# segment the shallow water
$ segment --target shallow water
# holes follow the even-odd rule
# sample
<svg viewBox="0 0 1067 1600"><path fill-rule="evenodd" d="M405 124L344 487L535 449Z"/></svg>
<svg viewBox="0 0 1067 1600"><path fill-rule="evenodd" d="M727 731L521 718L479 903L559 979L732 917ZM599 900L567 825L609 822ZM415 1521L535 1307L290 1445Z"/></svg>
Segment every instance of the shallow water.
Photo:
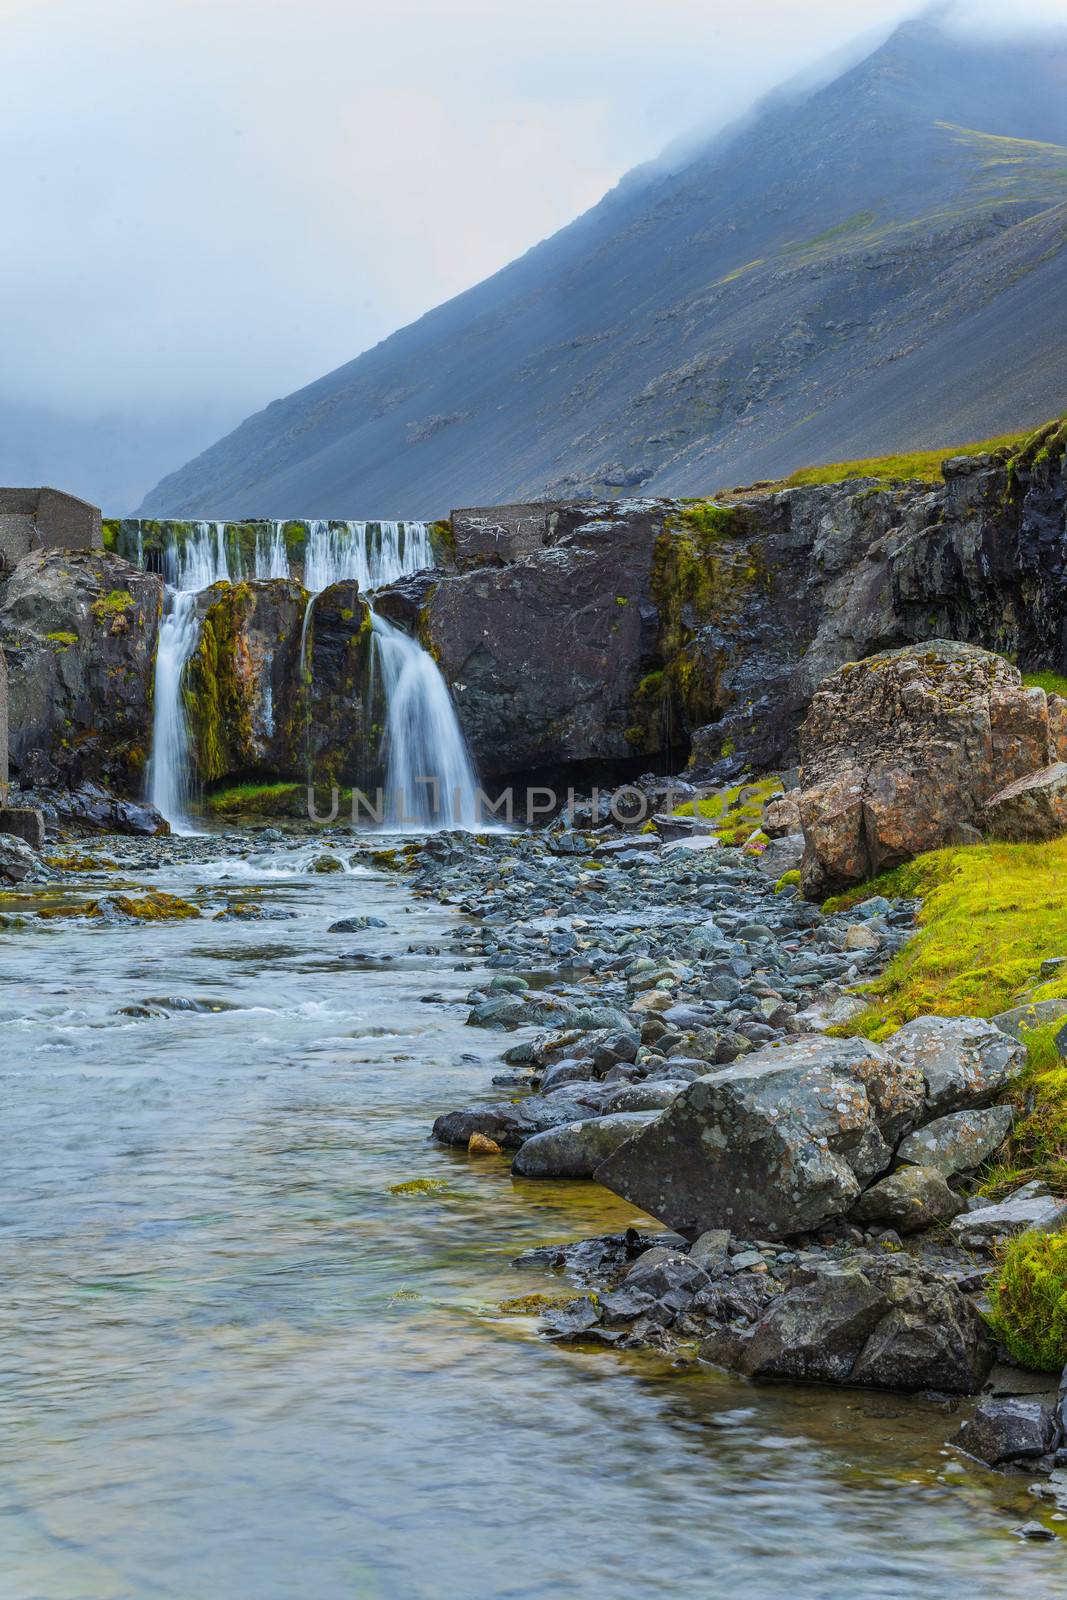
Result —
<svg viewBox="0 0 1067 1600"><path fill-rule="evenodd" d="M446 950L456 919L385 874L308 875L285 847L238 862L218 862L144 875L144 885L185 893L232 884L298 916L294 921L194 921L147 928L62 922L0 934L0 1063L5 1129L0 1221L4 1292L0 1302L0 1594L13 1600L282 1600L530 1600L742 1591L749 1597L1062 1595L1067 1571L1063 1545L1023 1545L1011 1530L1035 1513L1027 1482L966 1469L942 1448L954 1419L895 1396L761 1387L645 1359L561 1350L539 1340L531 1320L500 1315L500 1300L559 1284L509 1265L527 1245L628 1224L634 1210L590 1185L513 1184L505 1164L436 1148L427 1133L437 1111L485 1094L504 1041L465 1027L462 997L480 975ZM385 918L388 929L328 936L330 921L365 912ZM439 1195L395 1196L390 1186L419 1176L446 1180ZM441 956L404 954L423 942L441 947ZM150 1000L148 1017L119 1014Z"/></svg>

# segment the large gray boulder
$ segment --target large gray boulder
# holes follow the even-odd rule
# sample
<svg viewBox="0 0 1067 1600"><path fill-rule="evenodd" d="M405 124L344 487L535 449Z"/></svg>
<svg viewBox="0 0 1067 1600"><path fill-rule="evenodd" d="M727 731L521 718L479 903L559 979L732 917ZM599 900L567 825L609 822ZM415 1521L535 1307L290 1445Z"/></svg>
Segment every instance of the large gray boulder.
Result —
<svg viewBox="0 0 1067 1600"><path fill-rule="evenodd" d="M974 1393L981 1387L993 1362L995 1345L980 1315L955 1286L907 1256L869 1252L838 1260L829 1259L793 1273L782 1293L747 1331L724 1327L711 1334L702 1347L703 1359L736 1368L749 1376L911 1390L932 1389L952 1393Z"/></svg>
<svg viewBox="0 0 1067 1600"><path fill-rule="evenodd" d="M799 1037L783 1045L767 1047L722 1070L693 1081L645 1131L621 1147L594 1173L598 1181L690 1238L710 1228L729 1228L738 1235L779 1237L815 1227L850 1210L864 1188L889 1167L896 1142L920 1118L925 1089L920 1069L867 1040Z"/></svg>
<svg viewBox="0 0 1067 1600"><path fill-rule="evenodd" d="M567 1123L534 1135L521 1145L511 1170L517 1175L532 1178L584 1179L591 1177L598 1166L627 1140L639 1133L657 1114L655 1110L623 1112L586 1120Z"/></svg>
<svg viewBox="0 0 1067 1600"><path fill-rule="evenodd" d="M914 1232L955 1217L964 1205L949 1187L943 1175L932 1168L921 1166L903 1166L899 1170L880 1180L864 1192L854 1209L853 1218L864 1225L875 1223L890 1225L901 1233Z"/></svg>
<svg viewBox="0 0 1067 1600"><path fill-rule="evenodd" d="M886 1047L899 1061L919 1070L925 1085L926 1106L921 1122L961 1109L985 1106L1021 1073L1026 1063L1026 1047L990 1022L975 1018L924 1016L905 1024L886 1042Z"/></svg>

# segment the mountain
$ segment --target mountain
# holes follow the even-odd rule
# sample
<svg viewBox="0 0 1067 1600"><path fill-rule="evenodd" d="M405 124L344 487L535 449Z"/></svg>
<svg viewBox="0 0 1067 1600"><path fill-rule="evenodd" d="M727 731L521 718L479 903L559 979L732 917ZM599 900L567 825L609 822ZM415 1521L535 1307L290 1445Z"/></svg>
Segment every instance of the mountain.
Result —
<svg viewBox="0 0 1067 1600"><path fill-rule="evenodd" d="M273 403L159 485L144 500L145 515L434 516L455 505L634 492L694 494L784 473L802 464L961 442L1032 425L1067 406L1067 35L1011 42L967 40L922 21L907 24L864 60L812 93L779 93L733 130L630 173L599 205L498 273L301 391Z"/></svg>

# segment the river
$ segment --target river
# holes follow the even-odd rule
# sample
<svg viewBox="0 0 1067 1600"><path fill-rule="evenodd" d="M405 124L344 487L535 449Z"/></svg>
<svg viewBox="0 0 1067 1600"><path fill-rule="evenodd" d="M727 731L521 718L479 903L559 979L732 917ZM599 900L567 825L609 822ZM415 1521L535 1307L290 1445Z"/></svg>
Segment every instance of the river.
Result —
<svg viewBox="0 0 1067 1600"><path fill-rule="evenodd" d="M0 1070L3 1098L0 1498L0 1594L11 1600L596 1600L686 1594L824 1597L1062 1595L1064 1546L1022 1544L1011 1531L1034 1513L1027 1482L968 1469L942 1448L955 1420L907 1398L759 1386L658 1361L551 1347L530 1318L501 1315L500 1301L558 1284L510 1264L521 1248L633 1222L633 1209L590 1185L513 1182L502 1159L475 1160L432 1145L427 1132L437 1111L485 1095L504 1041L465 1026L464 994L481 976L449 948L455 916L412 897L402 878L358 867L342 875L308 873L309 847L218 839L156 847L160 867L134 874L143 885L215 902L235 887L292 920L193 920L146 927L63 920L0 932ZM356 935L326 934L331 921L368 912L388 925ZM392 1187L420 1177L445 1181L441 1192L397 1195ZM3 896L3 912L40 904L39 892Z"/></svg>

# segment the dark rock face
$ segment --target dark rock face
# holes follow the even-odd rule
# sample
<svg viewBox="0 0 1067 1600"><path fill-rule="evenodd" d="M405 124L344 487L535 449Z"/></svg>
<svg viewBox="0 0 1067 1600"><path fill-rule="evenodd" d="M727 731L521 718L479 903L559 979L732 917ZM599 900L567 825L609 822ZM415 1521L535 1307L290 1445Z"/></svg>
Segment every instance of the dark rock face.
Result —
<svg viewBox="0 0 1067 1600"><path fill-rule="evenodd" d="M253 777L295 773L304 690L299 671L301 634L308 596L298 581L281 579L217 584L200 595L201 631L199 643L187 666L183 686L192 746L200 780L207 785L237 775Z"/></svg>
<svg viewBox="0 0 1067 1600"><path fill-rule="evenodd" d="M975 1393L992 1366L995 1345L978 1312L953 1285L906 1256L869 1252L800 1269L785 1283L784 1290L748 1331L727 1327L712 1334L701 1349L705 1359L736 1368L753 1377L836 1383L906 1390L934 1389L949 1393Z"/></svg>
<svg viewBox="0 0 1067 1600"><path fill-rule="evenodd" d="M7 660L11 775L18 783L75 787L90 779L127 793L140 791L151 738L153 664L162 600L162 580L109 553L51 550L27 554L0 588L0 642Z"/></svg>
<svg viewBox="0 0 1067 1600"><path fill-rule="evenodd" d="M585 762L629 761L643 752L644 734L627 737L635 722L633 703L642 675L654 664L657 626L653 594L654 553L672 508L666 503L623 502L595 507L526 508L526 517L512 517L520 532L496 543L480 524L470 530L460 513L456 522L456 562L472 570L428 584L418 612L418 635L430 646L451 688L459 719L481 774L490 778ZM411 625L409 585L378 599L383 614ZM534 521L542 530L535 540L529 531ZM501 564L503 551L520 558Z"/></svg>
<svg viewBox="0 0 1067 1600"><path fill-rule="evenodd" d="M1048 766L1052 749L1047 697L1041 688L1023 688L1019 672L998 655L953 641L938 640L850 663L829 676L816 691L800 735L801 771L800 813L806 841L802 873L803 891L813 899L865 880L924 851L977 840L979 826L990 820L986 802L1006 785Z"/></svg>

